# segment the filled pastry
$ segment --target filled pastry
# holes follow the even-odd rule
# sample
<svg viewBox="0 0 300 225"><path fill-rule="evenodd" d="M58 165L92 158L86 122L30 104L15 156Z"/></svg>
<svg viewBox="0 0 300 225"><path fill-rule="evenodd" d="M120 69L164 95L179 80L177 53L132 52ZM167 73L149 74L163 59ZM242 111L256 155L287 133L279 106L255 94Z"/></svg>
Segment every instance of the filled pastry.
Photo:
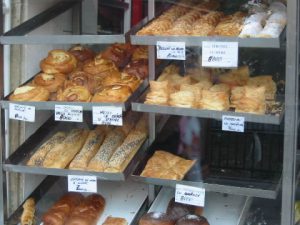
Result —
<svg viewBox="0 0 300 225"><path fill-rule="evenodd" d="M102 56L105 60L106 59L110 60L115 63L115 65L119 68L123 68L129 61L133 52L133 46L127 43L128 44L114 44L105 49L103 53L102 51Z"/></svg>
<svg viewBox="0 0 300 225"><path fill-rule="evenodd" d="M57 94L57 100L60 101L79 102L89 102L91 99L91 94L87 88L83 86L70 86L63 90L59 90Z"/></svg>
<svg viewBox="0 0 300 225"><path fill-rule="evenodd" d="M69 51L70 53L75 56L76 59L80 62L85 62L87 60L92 59L96 56L95 55L94 51L89 48L86 47L81 45L76 45L69 49Z"/></svg>
<svg viewBox="0 0 300 225"><path fill-rule="evenodd" d="M83 71L74 71L68 75L68 79L64 84L64 88L68 88L74 86L82 86L89 90L90 93L93 94L98 86L100 86L100 83L97 83L94 77L94 76L91 75Z"/></svg>
<svg viewBox="0 0 300 225"><path fill-rule="evenodd" d="M46 101L49 99L50 93L46 88L39 86L32 86L24 85L26 86L22 86L15 89L13 93L9 96L9 100L14 101Z"/></svg>
<svg viewBox="0 0 300 225"><path fill-rule="evenodd" d="M34 85L43 87L47 89L50 93L56 92L58 89L62 88L66 79L65 75L61 73L54 74L40 73L34 77L33 82Z"/></svg>
<svg viewBox="0 0 300 225"><path fill-rule="evenodd" d="M94 95L91 101L94 102L125 102L127 99L132 93L132 92L131 88L125 85L109 85L111 86L106 86L102 88L97 92Z"/></svg>

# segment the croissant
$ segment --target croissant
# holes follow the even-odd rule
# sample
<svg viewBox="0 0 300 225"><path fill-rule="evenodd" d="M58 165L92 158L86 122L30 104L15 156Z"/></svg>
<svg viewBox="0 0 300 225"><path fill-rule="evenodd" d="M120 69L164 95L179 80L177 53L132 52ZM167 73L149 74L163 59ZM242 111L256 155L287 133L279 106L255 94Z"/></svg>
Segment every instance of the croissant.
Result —
<svg viewBox="0 0 300 225"><path fill-rule="evenodd" d="M48 100L50 95L49 91L45 88L40 86L24 86L16 88L12 95L9 96L9 100L14 101L46 101Z"/></svg>
<svg viewBox="0 0 300 225"><path fill-rule="evenodd" d="M89 102L92 96L87 88L83 86L72 86L67 88L64 90L59 90L57 94L57 100L60 101L80 102Z"/></svg>
<svg viewBox="0 0 300 225"><path fill-rule="evenodd" d="M62 88L64 83L66 79L64 74L60 73L55 74L39 73L38 76L37 74L33 80L33 84L37 86L40 86L45 88L51 93L55 92L60 88Z"/></svg>

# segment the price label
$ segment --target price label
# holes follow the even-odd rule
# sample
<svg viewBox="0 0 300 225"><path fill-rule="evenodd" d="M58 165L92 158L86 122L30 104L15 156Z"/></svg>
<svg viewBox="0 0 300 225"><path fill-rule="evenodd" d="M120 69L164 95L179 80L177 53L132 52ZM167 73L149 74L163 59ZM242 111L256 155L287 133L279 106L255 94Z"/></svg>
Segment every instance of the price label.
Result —
<svg viewBox="0 0 300 225"><path fill-rule="evenodd" d="M185 42L168 42L158 41L156 45L157 49L157 58L160 59L181 60L185 60L186 58L185 46Z"/></svg>
<svg viewBox="0 0 300 225"><path fill-rule="evenodd" d="M92 108L93 114L93 124L104 125L110 125L121 126L123 125L122 108L120 107L106 106L102 106L100 107L96 106Z"/></svg>
<svg viewBox="0 0 300 225"><path fill-rule="evenodd" d="M78 122L82 122L83 120L83 110L82 106L66 105L55 105L55 120L58 121Z"/></svg>
<svg viewBox="0 0 300 225"><path fill-rule="evenodd" d="M222 118L222 130L225 131L242 132L244 132L245 120L245 118L243 117L231 116L223 115Z"/></svg>
<svg viewBox="0 0 300 225"><path fill-rule="evenodd" d="M97 193L97 180L96 176L82 176L72 175L68 175L68 191L71 192L86 192Z"/></svg>
<svg viewBox="0 0 300 225"><path fill-rule="evenodd" d="M191 205L197 206L204 207L205 199L205 190L204 188L194 187L178 184L176 184L175 201L176 202Z"/></svg>
<svg viewBox="0 0 300 225"><path fill-rule="evenodd" d="M227 68L231 68L239 66L238 65L238 42L209 42L206 41L202 42L202 66L207 67Z"/></svg>
<svg viewBox="0 0 300 225"><path fill-rule="evenodd" d="M35 122L35 107L33 106L22 105L10 103L9 106L9 118L11 119L24 121L29 122Z"/></svg>

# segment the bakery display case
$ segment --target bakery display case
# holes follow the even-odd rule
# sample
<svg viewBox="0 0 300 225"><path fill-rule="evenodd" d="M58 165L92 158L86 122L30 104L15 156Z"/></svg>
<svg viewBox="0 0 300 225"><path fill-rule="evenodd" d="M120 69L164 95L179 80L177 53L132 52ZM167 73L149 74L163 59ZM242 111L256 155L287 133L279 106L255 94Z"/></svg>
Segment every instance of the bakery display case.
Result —
<svg viewBox="0 0 300 225"><path fill-rule="evenodd" d="M58 1L58 2L7 32L1 31L0 42L1 57L3 57L3 46L30 45L38 51L44 45L53 45L34 65L36 71L5 96L3 89L6 81L2 70L1 121L2 160L0 215L0 224L27 224L26 220L45 225L50 224L89 224L166 224L180 225L185 224L235 225L264 223L255 217L257 205L263 211L268 209L267 204L261 204L259 200L278 206L275 213L282 216L265 219L268 223L285 225L294 223L294 197L298 176L296 152L297 148L298 110L298 58L299 4L296 0L282 1L245 1L235 2L224 0L156 0L142 1L148 16L130 29L130 14L135 0L93 2L98 6L113 7L124 10L122 34L97 34L97 23L94 32L88 31L90 23L95 23L99 9L88 8L87 2L79 0ZM35 111L48 117L13 153L5 137L10 112L13 105L31 106ZM9 174L22 174L27 184L33 176L42 176L36 187L18 187L24 194L16 209L9 213ZM71 30L60 34L41 34L35 30L66 12L71 12ZM122 126L98 125L95 121L94 107L103 108L121 109ZM205 200L196 206L178 203L173 200L181 186L201 189L205 194ZM207 61L205 51L211 43L220 43L227 48L235 48L229 55L237 58L234 66L224 66L222 60L214 55ZM81 108L82 122L65 122L56 118L56 108L60 105ZM71 177L95 177L96 190L86 192L80 188L74 193L69 186ZM171 50L162 45L172 46L175 42L177 50L162 58L160 50ZM67 204L67 212L59 208ZM226 54L221 49L216 54ZM215 60L220 63L208 64ZM188 145L188 135L192 136ZM233 118L236 122L227 122Z"/></svg>

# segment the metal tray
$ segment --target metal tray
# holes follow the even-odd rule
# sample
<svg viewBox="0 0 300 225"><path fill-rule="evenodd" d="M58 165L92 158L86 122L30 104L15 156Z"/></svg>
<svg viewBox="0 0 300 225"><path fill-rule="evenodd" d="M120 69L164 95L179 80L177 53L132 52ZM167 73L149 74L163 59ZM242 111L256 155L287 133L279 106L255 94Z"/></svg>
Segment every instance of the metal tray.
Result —
<svg viewBox="0 0 300 225"><path fill-rule="evenodd" d="M98 181L98 193L104 197L106 201L106 206L97 224L97 225L101 225L108 216L121 217L126 219L129 224L137 224L140 210L145 210L148 193L147 185L131 182L120 182L118 183L110 181ZM63 194L67 192L67 178L47 177L31 195L36 201L36 224L41 224L41 217ZM14 225L19 223L19 219L22 212L22 204L7 221L6 225Z"/></svg>
<svg viewBox="0 0 300 225"><path fill-rule="evenodd" d="M205 205L203 213L203 216L206 217L210 225L244 225L245 217L251 205L252 199L251 197L230 195L225 195L220 193L206 192L205 195ZM175 196L175 189L171 188L163 187L160 191L153 203L148 212L166 212L169 201Z"/></svg>
<svg viewBox="0 0 300 225"><path fill-rule="evenodd" d="M146 140L122 173L116 173L96 172L75 170L65 169L45 168L41 167L35 167L27 166L26 163L29 159L35 152L38 148L41 145L52 136L55 132L60 131L69 130L74 127L74 123L62 122L54 122L52 117L42 126L31 136L4 162L3 167L4 170L10 172L14 172L34 174L39 174L59 176L78 175L90 175L95 176L99 179L104 180L108 180L123 181L130 175L137 165L146 150L148 145L148 141ZM77 124L76 122L76 127L84 127L88 125L81 123Z"/></svg>
<svg viewBox="0 0 300 225"><path fill-rule="evenodd" d="M282 110L279 115L259 115L247 113L239 113L232 111L222 111L208 110L188 108L183 108L170 106L156 105L145 104L144 102L146 94L148 90L142 95L137 102L132 102L132 111L144 112L164 114L172 115L185 116L190 116L204 118L209 118L218 120L222 120L222 115L235 116L244 117L246 122L269 124L279 125L283 118L284 113Z"/></svg>
<svg viewBox="0 0 300 225"><path fill-rule="evenodd" d="M19 104L23 105L34 106L36 110L53 110L55 109L55 105L69 105L82 106L84 110L88 111L92 111L92 107L95 106L109 106L122 107L122 111L127 111L131 106L131 102L137 99L141 95L148 85L148 80L144 80L131 96L124 102L120 103L112 103L90 102L74 102L52 101L43 101L37 102L29 101L25 102L15 101L11 101L10 102L9 97L13 92L12 92L1 101L0 102L1 106L5 109L9 109L9 105L10 103ZM27 81L23 84L29 83L32 79L32 78Z"/></svg>

